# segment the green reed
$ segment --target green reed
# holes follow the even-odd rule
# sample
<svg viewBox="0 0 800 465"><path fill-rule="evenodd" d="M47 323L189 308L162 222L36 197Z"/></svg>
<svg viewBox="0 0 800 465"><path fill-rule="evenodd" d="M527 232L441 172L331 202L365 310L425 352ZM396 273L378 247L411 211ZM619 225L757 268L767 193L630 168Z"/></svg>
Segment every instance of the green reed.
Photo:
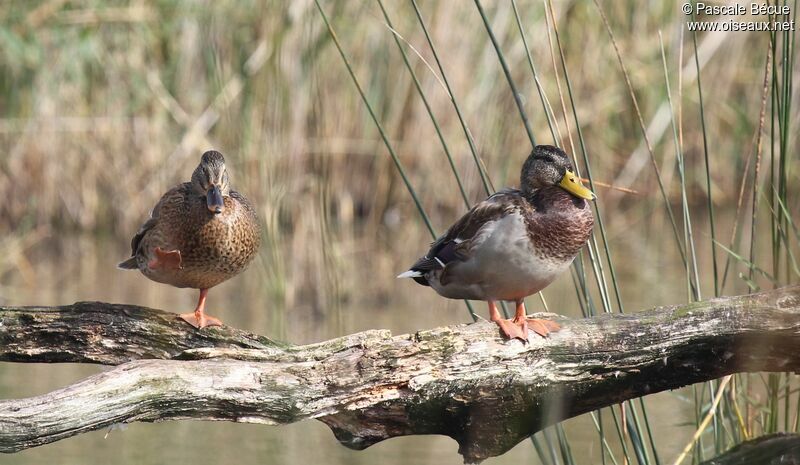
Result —
<svg viewBox="0 0 800 465"><path fill-rule="evenodd" d="M538 76L537 70L532 57L530 48L528 44L516 0L511 0L512 7L514 12L515 21L526 53L527 60L532 77L536 87L552 138L554 146L559 144L558 139L554 125L555 116L552 109L548 103L547 98ZM529 128L526 125L526 130ZM525 122L528 122L526 118Z"/></svg>
<svg viewBox="0 0 800 465"><path fill-rule="evenodd" d="M678 127L675 116L665 49L662 35L659 29L659 39L666 93L669 107L671 124L673 136L673 142L679 177L684 231L684 242L687 246L689 253L689 259L685 263L685 275L687 286L687 301L697 301L701 299L699 277L697 273L697 263L687 197L685 167ZM702 417L703 395L705 391L698 392L698 388L695 384L692 388L695 401L695 428L699 427ZM703 461L703 436L701 436L695 449L694 461ZM706 385L710 400L714 391L713 382L709 381Z"/></svg>
<svg viewBox="0 0 800 465"><path fill-rule="evenodd" d="M692 30L692 43L694 54L694 60L697 76L698 108L702 134L706 184L706 197L709 221L712 259L712 268L714 287L714 295L719 296L721 290L719 284L718 268L716 248L716 229L714 215L714 204L712 198L711 162L709 157L708 140L704 102L702 88L701 70L699 62L699 54L697 44L697 32ZM696 21L696 16L693 8L692 15L692 19Z"/></svg>
<svg viewBox="0 0 800 465"><path fill-rule="evenodd" d="M522 103L521 96L512 77L506 60L489 21L481 4L480 0L474 0L475 5L480 15L486 30L488 36L496 52L504 74L511 91L527 134L532 146L537 145L535 137L530 125L527 114Z"/></svg>
<svg viewBox="0 0 800 465"><path fill-rule="evenodd" d="M384 130L363 90L361 85L353 70L349 60L342 47L323 9L318 0L314 1L333 41L361 98L383 141L401 178L419 213L431 235L435 240L436 234L428 216L423 207L414 188L411 184L400 160L392 146Z"/></svg>
<svg viewBox="0 0 800 465"><path fill-rule="evenodd" d="M394 40L400 52L407 70L411 76L420 99L423 103L434 127L446 157L452 173L457 183L461 195L464 201L465 206L468 210L471 205L464 189L463 184L437 119L434 114L430 104L423 90L415 72L408 59L408 57L402 44L387 12L383 4L382 0L377 0L385 20L393 35Z"/></svg>
<svg viewBox="0 0 800 465"><path fill-rule="evenodd" d="M717 243L727 254L725 270L720 288L724 287L725 279L731 259L745 266L748 275L739 274L750 290L759 290L759 281L766 280L774 287L791 283L798 273L794 252L798 244L798 237L791 238L787 232L793 227L790 210L784 208L788 201L788 191L784 189L787 183L787 169L794 154L784 151L788 144L789 112L794 60L794 32L786 31L781 34L773 33L769 34L769 47L766 54L760 115L755 136L745 164L745 172L742 178L734 230L729 248ZM767 395L766 405L758 405L748 393L757 387L752 381L753 376L743 375L736 376L743 388L731 403L732 409L739 409L738 402L742 403L746 412L753 410L761 412L753 423L747 415L741 427L753 434L758 426L763 433L781 431L781 415L783 419L782 430L787 431L797 428L797 419L800 414L800 401L792 399L793 376L789 374L770 374L766 377L757 375ZM751 171L750 242L746 258L744 253L739 252L737 230L742 202L749 170ZM760 263L766 259L755 252L760 221L759 206L764 199L769 212L771 272L767 272ZM760 172L765 160L764 151L769 153L765 186L761 185ZM769 105L769 137L765 137L765 113ZM790 421L792 401L796 404L795 421Z"/></svg>
<svg viewBox="0 0 800 465"><path fill-rule="evenodd" d="M622 74L637 117L637 121L642 134L657 181L662 200L671 225L677 247L681 256L682 262L686 263L686 257L676 221L668 197L660 169L656 160L652 144L648 135L636 95L627 69L612 29L604 10L598 1L594 0L595 5L601 18L607 32L616 56Z"/></svg>
<svg viewBox="0 0 800 465"><path fill-rule="evenodd" d="M547 0L553 20L553 32L555 37L561 65L561 69L564 76L571 109L576 128L585 167L590 186L594 190L598 189L594 183L587 149L577 111L572 86L560 37L551 0ZM640 421L633 402L629 401L624 404L630 407L626 410L627 422L630 436L639 464L651 464L650 456L647 450ZM618 281L613 262L600 207L600 201L595 201L594 206L597 225L602 241L619 312L624 312ZM613 311L608 295L608 291L601 258L592 251L600 249L593 233L589 246L589 257L601 295L606 297L602 300L605 312L609 313ZM653 454L655 462L658 463L658 458L649 422L645 421L647 436L650 441L650 448ZM645 410L644 401L640 399L640 404L643 411ZM611 409L612 415L616 421L614 410ZM620 440L624 444L624 439L620 434ZM627 452L626 460L630 461Z"/></svg>
<svg viewBox="0 0 800 465"><path fill-rule="evenodd" d="M317 8L335 45L360 96L380 134L381 138L389 153L395 166L403 181L409 194L410 194L417 209L433 239L435 240L437 236L435 231L417 195L406 174L401 162L395 152L384 130L363 90L341 45L323 9L318 0L314 0ZM465 300L466 307L473 321L477 321L477 316L470 302Z"/></svg>
<svg viewBox="0 0 800 465"><path fill-rule="evenodd" d="M489 196L494 190L490 185L491 181L489 179L479 155L473 139L464 118L460 107L451 87L438 53L416 0L410 0L412 6L416 17L424 33L427 43L431 50L453 106L467 141L482 183L485 193Z"/></svg>

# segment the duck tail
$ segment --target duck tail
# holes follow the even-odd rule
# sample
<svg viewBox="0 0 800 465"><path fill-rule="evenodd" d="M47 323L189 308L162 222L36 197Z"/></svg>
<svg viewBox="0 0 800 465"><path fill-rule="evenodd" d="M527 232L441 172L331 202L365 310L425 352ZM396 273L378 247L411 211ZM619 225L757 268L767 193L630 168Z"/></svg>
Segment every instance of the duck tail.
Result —
<svg viewBox="0 0 800 465"><path fill-rule="evenodd" d="M398 275L397 278L410 278L419 284L426 286L430 286L429 282L425 275L425 271L416 270L412 268L412 269Z"/></svg>
<svg viewBox="0 0 800 465"><path fill-rule="evenodd" d="M118 264L117 267L120 269L138 269L138 263L136 257L134 256Z"/></svg>
<svg viewBox="0 0 800 465"><path fill-rule="evenodd" d="M409 270L405 272L400 274L395 278L417 278L422 277L422 273L420 271L414 270Z"/></svg>

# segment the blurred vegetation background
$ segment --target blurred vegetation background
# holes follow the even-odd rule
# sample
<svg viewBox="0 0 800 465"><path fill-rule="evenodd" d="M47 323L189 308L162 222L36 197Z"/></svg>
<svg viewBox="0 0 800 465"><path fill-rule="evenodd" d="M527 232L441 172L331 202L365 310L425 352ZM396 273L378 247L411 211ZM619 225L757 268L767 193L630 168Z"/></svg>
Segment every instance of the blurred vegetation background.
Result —
<svg viewBox="0 0 800 465"><path fill-rule="evenodd" d="M518 184L519 166L532 147L520 112L525 113L535 142L561 145L574 155L584 177L590 169L602 224L573 271L544 292L550 310L572 315L628 310L768 288L797 281L797 149L794 33L690 33L677 2L548 1L319 1L387 140L383 142L314 1L178 0L5 0L0 9L0 304L58 304L70 299L108 299L186 311L195 298L112 268L128 254L127 242L164 190L188 178L204 149L215 148L226 154L234 187L254 201L264 224L264 246L253 269L210 295L225 322L301 343L372 327L387 327L396 332L469 320L462 303L443 300L429 290L393 278L425 251L431 237L386 147L392 148L437 233L486 196L481 168L492 188ZM667 396L670 405L648 419L644 403L588 418L569 435L560 426L520 453L530 463L654 463L677 454L693 434L719 385L710 383ZM727 396L690 460L696 461L760 433L798 427L795 375L739 376L722 388ZM7 397L35 394L14 380L31 368L0 367ZM18 455L21 464L60 452L55 445ZM38 387L42 391L75 375L66 371ZM651 428L669 436L654 442ZM397 461L411 460L398 445ZM485 26L489 24L501 54L496 50ZM469 144L459 113L474 142ZM530 307L544 308L537 297Z"/></svg>

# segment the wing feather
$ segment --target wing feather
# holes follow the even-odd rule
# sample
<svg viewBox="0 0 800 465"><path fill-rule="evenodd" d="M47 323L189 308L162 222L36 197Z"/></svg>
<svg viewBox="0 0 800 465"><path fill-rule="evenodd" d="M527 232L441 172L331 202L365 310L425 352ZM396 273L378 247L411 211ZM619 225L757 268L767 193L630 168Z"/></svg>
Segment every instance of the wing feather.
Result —
<svg viewBox="0 0 800 465"><path fill-rule="evenodd" d="M521 194L518 190L505 189L498 192L475 206L448 229L443 235L433 242L428 252L413 265L410 270L424 272L443 269L450 263L456 261L465 261L470 257L472 248L479 239L481 230L488 224L502 217L518 207Z"/></svg>
<svg viewBox="0 0 800 465"><path fill-rule="evenodd" d="M134 236L131 241L131 256L136 256L143 239L149 231L157 225L161 211L166 203L174 203L176 199L179 200L188 195L191 188L190 183L182 183L166 192L157 203L150 213L149 217L140 227Z"/></svg>

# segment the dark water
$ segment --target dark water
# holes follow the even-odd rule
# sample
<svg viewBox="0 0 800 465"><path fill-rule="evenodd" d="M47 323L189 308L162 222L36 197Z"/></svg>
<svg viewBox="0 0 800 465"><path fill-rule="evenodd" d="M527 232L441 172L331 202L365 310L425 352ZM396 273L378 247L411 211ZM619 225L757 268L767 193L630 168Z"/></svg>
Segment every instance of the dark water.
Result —
<svg viewBox="0 0 800 465"><path fill-rule="evenodd" d="M445 437L423 436L391 439L360 452L341 447L326 426L313 420L285 426L248 425L223 422L174 421L156 424L136 423L120 429L96 431L12 455L0 456L0 463L22 465L54 463L105 464L109 463L170 464L265 463L384 464L462 464L455 441ZM263 284L264 274L257 262L244 274L210 291L207 310L230 325L298 344L317 341L372 328L388 328L395 334L470 321L462 303L441 299L432 292L407 281L391 281L384 300L360 299L357 291L346 305L332 305L333 311L321 310L322 305L299 301L289 308L276 304ZM117 270L114 266L126 253L125 245L101 243L88 239L75 239L53 252L33 252L27 257L26 272L6 274L0 292L4 305L53 305L85 300L132 303L179 312L194 308L197 290L177 289L149 281L137 273ZM71 364L47 365L0 364L0 398L31 397L64 386L104 369L103 367ZM675 456L692 434L693 405L685 400L691 392L663 393L647 398L648 411L663 461ZM580 464L600 463L599 437L589 415L564 422L574 454ZM577 316L573 286L569 276L562 277L545 292L551 311ZM667 293L682 294L679 280L671 286L663 284L656 290L650 285L628 286L634 292L625 296L632 308L654 304ZM540 463L530 441L523 441L506 455L485 462L491 464ZM647 271L628 278L639 282L658 281L660 273ZM607 433L614 450L620 450L616 433ZM538 297L529 298L531 310L541 309ZM604 415L606 431L614 431L608 415ZM487 311L479 301L475 309L482 315ZM368 278L372 270L363 269L363 278Z"/></svg>

